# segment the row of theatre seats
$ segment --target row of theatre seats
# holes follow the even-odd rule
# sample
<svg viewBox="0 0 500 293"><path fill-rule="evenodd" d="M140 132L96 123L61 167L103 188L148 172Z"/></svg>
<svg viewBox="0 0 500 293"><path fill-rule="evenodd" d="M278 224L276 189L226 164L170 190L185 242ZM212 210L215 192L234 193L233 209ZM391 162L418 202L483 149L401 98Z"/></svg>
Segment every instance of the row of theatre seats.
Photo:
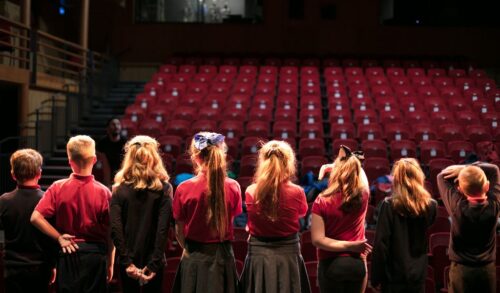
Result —
<svg viewBox="0 0 500 293"><path fill-rule="evenodd" d="M363 150L367 158L364 165L370 180L389 173L392 162L402 157L417 157L429 176L432 191L436 196L435 174L448 165L465 160L469 154L479 151L484 142L500 142L500 133L498 125L498 110L500 106L500 91L493 80L482 70L456 63L441 64L422 61L384 61L385 67L377 66L376 61L336 60L324 60L322 67L319 60L311 59L302 61L267 59L262 67L254 59L236 60L173 58L159 70L127 109L121 121L124 133L129 136L142 133L156 137L162 146L163 157L170 173L192 172L191 162L186 152L191 136L198 131L216 131L224 134L229 148L228 154L244 187L253 174L260 142L270 139L287 140L297 153L300 176L310 171L317 172L320 166L333 158L341 144Z"/></svg>

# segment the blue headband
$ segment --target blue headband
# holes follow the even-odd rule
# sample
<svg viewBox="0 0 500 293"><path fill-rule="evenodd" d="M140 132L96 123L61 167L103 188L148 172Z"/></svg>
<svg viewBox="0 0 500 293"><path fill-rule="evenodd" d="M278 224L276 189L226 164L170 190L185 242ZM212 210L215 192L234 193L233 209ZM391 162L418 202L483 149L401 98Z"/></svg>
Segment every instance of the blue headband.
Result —
<svg viewBox="0 0 500 293"><path fill-rule="evenodd" d="M194 146L200 151L204 149L208 146L211 145L215 146L220 144L224 142L225 137L222 135L217 133L209 132L207 133L197 133L194 137Z"/></svg>

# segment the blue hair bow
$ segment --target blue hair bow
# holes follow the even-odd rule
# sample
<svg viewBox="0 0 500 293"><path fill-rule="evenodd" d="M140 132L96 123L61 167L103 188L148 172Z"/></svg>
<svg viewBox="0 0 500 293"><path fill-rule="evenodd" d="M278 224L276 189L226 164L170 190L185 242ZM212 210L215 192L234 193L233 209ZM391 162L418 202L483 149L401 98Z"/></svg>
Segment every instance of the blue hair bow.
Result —
<svg viewBox="0 0 500 293"><path fill-rule="evenodd" d="M199 133L194 136L194 146L200 151L206 148L207 146L212 145L218 145L224 142L225 136L222 135L217 133L209 132L207 133Z"/></svg>

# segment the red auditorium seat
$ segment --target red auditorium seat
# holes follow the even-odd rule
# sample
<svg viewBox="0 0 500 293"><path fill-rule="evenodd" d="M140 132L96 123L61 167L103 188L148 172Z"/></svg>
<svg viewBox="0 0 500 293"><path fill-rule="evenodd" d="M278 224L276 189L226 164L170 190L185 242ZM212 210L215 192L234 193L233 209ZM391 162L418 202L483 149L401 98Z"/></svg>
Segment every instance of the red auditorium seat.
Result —
<svg viewBox="0 0 500 293"><path fill-rule="evenodd" d="M275 77L278 73L278 67L280 62L279 59L275 59L272 63L268 63L268 62L270 58L267 58L265 62L266 65L260 67L260 75L265 74L274 75Z"/></svg>
<svg viewBox="0 0 500 293"><path fill-rule="evenodd" d="M154 119L145 119L140 122L138 129L138 133L150 136L154 138L158 138L162 133L162 124Z"/></svg>
<svg viewBox="0 0 500 293"><path fill-rule="evenodd" d="M448 72L448 76L454 78L462 78L468 75L464 69L450 69Z"/></svg>
<svg viewBox="0 0 500 293"><path fill-rule="evenodd" d="M280 139L295 138L297 134L296 125L297 124L293 121L276 121L273 126L273 136L276 138Z"/></svg>
<svg viewBox="0 0 500 293"><path fill-rule="evenodd" d="M265 139L269 138L270 130L270 126L268 122L259 120L257 121L248 121L248 122L246 126L245 136L252 136L259 137Z"/></svg>
<svg viewBox="0 0 500 293"><path fill-rule="evenodd" d="M368 67L367 69L366 67L365 74L367 76L383 76L385 75L384 70L382 67Z"/></svg>
<svg viewBox="0 0 500 293"><path fill-rule="evenodd" d="M409 125L397 123L392 123L390 124L386 124L384 127L386 138L388 141L395 140L402 140L411 139L410 130L408 126Z"/></svg>
<svg viewBox="0 0 500 293"><path fill-rule="evenodd" d="M448 153L452 160L457 163L463 162L466 159L467 155L474 151L474 147L472 143L465 141L449 141L447 147Z"/></svg>
<svg viewBox="0 0 500 293"><path fill-rule="evenodd" d="M228 63L224 63L227 65L224 65L220 66L219 71L219 73L223 74L227 74L236 75L237 73L237 67Z"/></svg>
<svg viewBox="0 0 500 293"><path fill-rule="evenodd" d="M425 123L429 123L430 120L426 112L422 111L418 110L420 111L407 112L403 114L405 118L406 123L410 125L413 125Z"/></svg>
<svg viewBox="0 0 500 293"><path fill-rule="evenodd" d="M434 78L444 77L447 76L446 70L441 68L431 68L433 69L429 69L427 73L428 76Z"/></svg>
<svg viewBox="0 0 500 293"><path fill-rule="evenodd" d="M276 109L275 114L275 121L296 121L297 119L297 112L296 108L292 108L294 109Z"/></svg>
<svg viewBox="0 0 500 293"><path fill-rule="evenodd" d="M299 148L298 155L302 158L309 156L324 156L326 152L325 149L325 143L323 139L318 139L316 138L312 139L306 138L302 138L299 142Z"/></svg>
<svg viewBox="0 0 500 293"><path fill-rule="evenodd" d="M140 121L144 118L145 114L145 109L138 105L133 104L128 106L127 107L125 110L125 117L129 119L133 122L136 123Z"/></svg>
<svg viewBox="0 0 500 293"><path fill-rule="evenodd" d="M411 78L418 77L422 77L426 76L425 70L422 68L408 68L407 71L407 76Z"/></svg>
<svg viewBox="0 0 500 293"><path fill-rule="evenodd" d="M248 186L252 184L253 182L253 177L249 176L242 176L237 178L237 181L240 185L242 197L242 201L245 201L245 192Z"/></svg>
<svg viewBox="0 0 500 293"><path fill-rule="evenodd" d="M219 129L220 133L226 136L226 138L232 139L233 138L240 138L243 133L243 121L222 121L219 126Z"/></svg>
<svg viewBox="0 0 500 293"><path fill-rule="evenodd" d="M272 108L260 109L262 108L256 107L251 107L249 111L249 115L248 119L250 120L254 120L271 121L272 119Z"/></svg>
<svg viewBox="0 0 500 293"><path fill-rule="evenodd" d="M358 125L366 125L376 123L378 123L377 115L375 111L373 110L356 110L355 109L353 118L355 123Z"/></svg>
<svg viewBox="0 0 500 293"><path fill-rule="evenodd" d="M172 64L165 64L160 67L160 72L165 73L172 74L177 72L177 66Z"/></svg>
<svg viewBox="0 0 500 293"><path fill-rule="evenodd" d="M343 76L343 69L342 67L334 66L327 66L326 68L325 66L324 73L325 77L334 76Z"/></svg>
<svg viewBox="0 0 500 293"><path fill-rule="evenodd" d="M437 77L433 79L433 85L438 88L442 88L452 86L453 84L453 79L449 77L445 76L440 76L442 77Z"/></svg>
<svg viewBox="0 0 500 293"><path fill-rule="evenodd" d="M158 142L160 145L161 149L163 153L169 154L173 157L177 157L180 155L183 141L183 137L177 136L166 135L158 138Z"/></svg>
<svg viewBox="0 0 500 293"><path fill-rule="evenodd" d="M382 127L378 124L363 124L358 126L358 137L362 140L367 140L382 139L384 138L383 133Z"/></svg>
<svg viewBox="0 0 500 293"><path fill-rule="evenodd" d="M437 112L430 112L430 116L431 122L433 125L440 125L454 123L455 121L453 114L449 111L444 111L440 110Z"/></svg>
<svg viewBox="0 0 500 293"><path fill-rule="evenodd" d="M429 236L436 233L450 233L451 226L450 221L447 217L436 217L435 221L434 222L427 230L427 235Z"/></svg>
<svg viewBox="0 0 500 293"><path fill-rule="evenodd" d="M416 146L414 142L409 140L402 140L398 141L391 141L390 144L390 151L392 160L397 160L401 158L407 157L416 158Z"/></svg>
<svg viewBox="0 0 500 293"><path fill-rule="evenodd" d="M253 85L248 83L237 83L239 84L235 84L231 92L233 93L231 94L252 94L253 92Z"/></svg>
<svg viewBox="0 0 500 293"><path fill-rule="evenodd" d="M358 149L358 142L354 139L335 139L332 143L332 156L335 157L337 156L339 150L341 145L344 145L348 147L353 151Z"/></svg>
<svg viewBox="0 0 500 293"><path fill-rule="evenodd" d="M273 95L267 94L258 94L253 97L252 107L257 107L260 109L272 109L274 106L274 99Z"/></svg>
<svg viewBox="0 0 500 293"><path fill-rule="evenodd" d="M477 143L483 141L490 141L493 139L489 130L486 126L475 124L477 125L469 125L465 127L465 129L466 135L469 141L475 145Z"/></svg>
<svg viewBox="0 0 500 293"><path fill-rule="evenodd" d="M242 156L246 155L257 154L257 153L261 146L261 145L266 142L262 139L263 138L257 137L248 136L243 139L242 144Z"/></svg>
<svg viewBox="0 0 500 293"><path fill-rule="evenodd" d="M410 84L410 79L405 76L388 76L389 81L391 85L393 85L394 89L395 87L404 86L409 86Z"/></svg>
<svg viewBox="0 0 500 293"><path fill-rule="evenodd" d="M261 67L261 72L258 76L257 81L257 83L272 84L274 84L274 86L277 82L277 74L275 73L262 73L262 69L263 70ZM277 68L273 67L271 67L275 69Z"/></svg>
<svg viewBox="0 0 500 293"><path fill-rule="evenodd" d="M172 83L178 83L183 85L184 92L185 92L186 86L191 80L194 73L183 72L179 72L179 73L174 74L171 79Z"/></svg>
<svg viewBox="0 0 500 293"><path fill-rule="evenodd" d="M121 134L125 137L131 138L132 137L137 134L137 129L138 123L133 121L129 118L122 118L120 120L122 128Z"/></svg>
<svg viewBox="0 0 500 293"><path fill-rule="evenodd" d="M489 112L482 115L481 116L482 121L485 126L489 127L491 131L496 131L496 128L497 130L499 126L498 121L499 120L498 113ZM496 132L492 132L493 134Z"/></svg>
<svg viewBox="0 0 500 293"><path fill-rule="evenodd" d="M364 160L363 164L363 168L369 180L369 182L371 182L381 176L384 176L390 174L390 164L388 159L387 158L369 157Z"/></svg>
<svg viewBox="0 0 500 293"><path fill-rule="evenodd" d="M446 150L445 145L442 141L432 140L426 140L428 141L424 141L420 142L419 146L420 150L420 163L423 164L428 164L431 159L442 158L446 157Z"/></svg>
<svg viewBox="0 0 500 293"><path fill-rule="evenodd" d="M388 124L403 123L404 119L401 112L400 111L395 109L396 110L386 111L381 111L379 117L379 119L380 123L385 124L383 125Z"/></svg>
<svg viewBox="0 0 500 293"><path fill-rule="evenodd" d="M420 77L416 77L410 78L413 85L418 88L419 87L427 87L431 86L431 79L427 77L422 77L421 75Z"/></svg>
<svg viewBox="0 0 500 293"><path fill-rule="evenodd" d="M457 112L466 110L470 110L470 103L464 98L451 98L453 99L448 99L447 102L448 106L451 111L456 113Z"/></svg>
<svg viewBox="0 0 500 293"><path fill-rule="evenodd" d="M280 95L277 97L277 101L276 106L278 111L278 109L288 110L297 109L298 105L298 101L296 96L290 95Z"/></svg>
<svg viewBox="0 0 500 293"><path fill-rule="evenodd" d="M481 115L487 113L491 112L495 112L495 106L493 101L491 100L485 99L482 99L472 102L472 107L474 112Z"/></svg>
<svg viewBox="0 0 500 293"><path fill-rule="evenodd" d="M465 111L461 111L455 112L455 114L456 122L461 125L464 126L478 124L480 123L479 117L473 112L469 110L463 110Z"/></svg>
<svg viewBox="0 0 500 293"><path fill-rule="evenodd" d="M179 105L181 106L194 107L198 107L202 102L206 94L200 93L186 93L185 95L180 101Z"/></svg>
<svg viewBox="0 0 500 293"><path fill-rule="evenodd" d="M222 120L237 121L245 121L246 119L248 110L244 109L240 109L226 108L222 116ZM215 109L213 110L217 110L219 109Z"/></svg>
<svg viewBox="0 0 500 293"><path fill-rule="evenodd" d="M447 141L464 140L463 127L457 124L444 124L439 126L440 137L443 141Z"/></svg>
<svg viewBox="0 0 500 293"><path fill-rule="evenodd" d="M299 92L298 91L298 86L294 84L280 84L278 89L278 93L281 95L292 95L297 96Z"/></svg>
<svg viewBox="0 0 500 293"><path fill-rule="evenodd" d="M191 126L191 132L190 130L191 135L193 135L199 132L205 131L209 132L213 132L217 131L217 122L213 120L197 120L196 122L195 120Z"/></svg>
<svg viewBox="0 0 500 293"><path fill-rule="evenodd" d="M450 232L442 232L430 235L429 240L429 249L430 253L429 260L429 264L434 268L435 272L435 279L438 287L442 287L444 283L443 277L444 275L444 268L450 265L449 257L447 252L449 244L450 238Z"/></svg>
<svg viewBox="0 0 500 293"><path fill-rule="evenodd" d="M254 175L257 164L258 159L257 155L246 155L241 157L240 164L239 177L250 177Z"/></svg>
<svg viewBox="0 0 500 293"><path fill-rule="evenodd" d="M175 173L177 174L184 173L194 173L193 163L192 162L190 156L186 154L180 154L176 159L175 169Z"/></svg>
<svg viewBox="0 0 500 293"><path fill-rule="evenodd" d="M381 158L387 158L387 145L385 141L378 139L374 139L376 140L363 140L361 144L361 148L363 151L366 158L378 157Z"/></svg>
<svg viewBox="0 0 500 293"><path fill-rule="evenodd" d="M193 107L185 106L182 106L178 107L174 110L173 119L177 120L181 120L192 121L195 119L197 111L197 108Z"/></svg>
<svg viewBox="0 0 500 293"><path fill-rule="evenodd" d="M427 122L425 123L414 124L413 127L412 132L413 130L413 136L416 142L419 143L422 141L435 140L437 137L437 132L436 127Z"/></svg>
<svg viewBox="0 0 500 293"><path fill-rule="evenodd" d="M233 74L229 73L219 73L215 78L213 82L218 83L233 83L236 77L236 75L234 72Z"/></svg>
<svg viewBox="0 0 500 293"><path fill-rule="evenodd" d="M330 125L330 131L332 139L351 139L356 138L354 125L352 123L336 124L335 123Z"/></svg>
<svg viewBox="0 0 500 293"><path fill-rule="evenodd" d="M182 137L185 137L189 135L190 126L191 122L190 121L182 120L170 120L169 122L168 120L164 133L167 135L174 135Z"/></svg>
<svg viewBox="0 0 500 293"><path fill-rule="evenodd" d="M312 171L314 175L317 175L321 166L328 163L328 160L323 156L310 156L302 158L301 172L301 176L302 176L307 173L307 172Z"/></svg>
<svg viewBox="0 0 500 293"><path fill-rule="evenodd" d="M442 97L449 100L450 99L462 99L463 97L461 93L461 90L454 86L450 86L446 87L439 88L440 96Z"/></svg>
<svg viewBox="0 0 500 293"><path fill-rule="evenodd" d="M352 121L351 116L351 112L348 108L344 108L341 110L330 110L329 113L329 119L330 123L335 124L340 124L351 123Z"/></svg>
<svg viewBox="0 0 500 293"><path fill-rule="evenodd" d="M301 123L300 130L300 137L303 138L315 139L316 138L323 138L324 134L323 128L323 124L320 122L310 124L308 123Z"/></svg>
<svg viewBox="0 0 500 293"><path fill-rule="evenodd" d="M437 188L436 177L443 169L456 163L452 160L443 158L438 158L436 159L431 159L428 164L429 164L429 178L428 178L431 183L433 189L432 193L433 197L438 198L440 198L439 190Z"/></svg>

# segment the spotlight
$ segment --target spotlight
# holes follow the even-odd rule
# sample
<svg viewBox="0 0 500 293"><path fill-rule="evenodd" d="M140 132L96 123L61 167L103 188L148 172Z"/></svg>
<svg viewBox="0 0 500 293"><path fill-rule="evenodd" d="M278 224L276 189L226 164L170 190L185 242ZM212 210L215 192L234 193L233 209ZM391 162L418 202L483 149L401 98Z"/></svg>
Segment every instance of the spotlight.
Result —
<svg viewBox="0 0 500 293"><path fill-rule="evenodd" d="M63 6L60 6L59 9L59 14L61 15L65 15L66 10L65 9Z"/></svg>

